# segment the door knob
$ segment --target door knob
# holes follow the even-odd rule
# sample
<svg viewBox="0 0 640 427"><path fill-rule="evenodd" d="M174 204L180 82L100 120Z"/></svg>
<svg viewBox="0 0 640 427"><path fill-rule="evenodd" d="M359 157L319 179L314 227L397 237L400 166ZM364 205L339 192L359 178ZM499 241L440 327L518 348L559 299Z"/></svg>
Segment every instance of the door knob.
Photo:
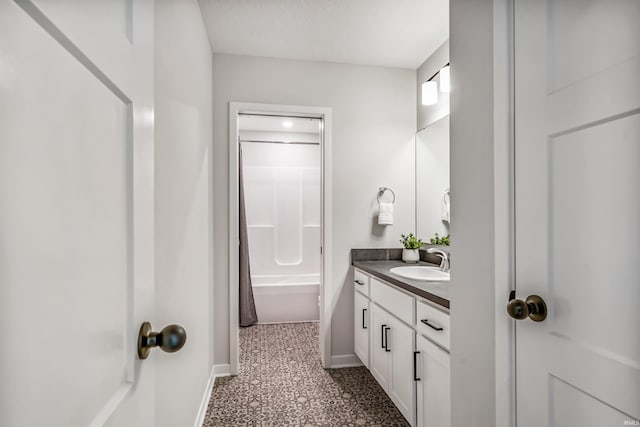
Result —
<svg viewBox="0 0 640 427"><path fill-rule="evenodd" d="M536 322L541 322L545 320L547 316L547 308L544 300L539 295L531 295L527 297L525 301L515 298L515 292L511 291L510 300L507 306L507 313L513 318L517 320L521 320L527 317Z"/></svg>
<svg viewBox="0 0 640 427"><path fill-rule="evenodd" d="M178 325L169 325L163 328L161 332L152 332L152 328L150 322L144 322L141 326L138 338L138 357L143 360L147 358L150 352L151 348L158 347L164 351L171 353L176 352L184 346L187 337L185 329Z"/></svg>

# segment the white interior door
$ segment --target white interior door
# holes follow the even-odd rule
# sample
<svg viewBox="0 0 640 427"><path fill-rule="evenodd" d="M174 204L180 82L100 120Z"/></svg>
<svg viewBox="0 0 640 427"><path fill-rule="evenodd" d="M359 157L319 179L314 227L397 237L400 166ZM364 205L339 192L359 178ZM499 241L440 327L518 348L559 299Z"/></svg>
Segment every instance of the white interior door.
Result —
<svg viewBox="0 0 640 427"><path fill-rule="evenodd" d="M593 427L635 425L640 417L640 323L640 190L640 0L555 0L541 1L515 0L516 255L517 293L521 299L535 293L546 300L549 315L542 324L526 319L517 322L517 426L570 426Z"/></svg>
<svg viewBox="0 0 640 427"><path fill-rule="evenodd" d="M140 323L151 318L153 304L153 5L148 1L4 1L0 2L0 322L3 326L3 343L0 347L0 425L4 427L33 426L124 426L151 427L153 423L153 364L137 361L135 341Z"/></svg>

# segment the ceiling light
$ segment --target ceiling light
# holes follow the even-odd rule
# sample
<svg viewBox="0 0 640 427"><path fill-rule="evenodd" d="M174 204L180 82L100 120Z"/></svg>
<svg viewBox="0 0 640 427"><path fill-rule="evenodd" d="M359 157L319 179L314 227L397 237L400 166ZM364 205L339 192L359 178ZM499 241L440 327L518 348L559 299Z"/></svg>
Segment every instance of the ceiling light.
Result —
<svg viewBox="0 0 640 427"><path fill-rule="evenodd" d="M286 128L291 128L293 126L293 122L287 120L287 121L282 122L282 126Z"/></svg>
<svg viewBox="0 0 640 427"><path fill-rule="evenodd" d="M449 93L451 88L450 85L450 67L451 66L447 65L440 70L440 91L444 93Z"/></svg>
<svg viewBox="0 0 640 427"><path fill-rule="evenodd" d="M438 103L438 87L437 82L433 81L427 81L422 84L422 105L432 105Z"/></svg>

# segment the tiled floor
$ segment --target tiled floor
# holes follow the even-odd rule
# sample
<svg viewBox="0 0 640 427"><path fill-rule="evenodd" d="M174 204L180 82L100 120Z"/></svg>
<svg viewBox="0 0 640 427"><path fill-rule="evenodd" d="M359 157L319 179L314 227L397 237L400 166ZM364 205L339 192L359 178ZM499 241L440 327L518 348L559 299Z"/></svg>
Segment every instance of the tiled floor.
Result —
<svg viewBox="0 0 640 427"><path fill-rule="evenodd" d="M204 423L205 427L216 426L408 426L405 420L365 367L324 370L320 365L318 329L318 323L299 323L295 324L259 325L240 329L240 372L237 377L217 378Z"/></svg>

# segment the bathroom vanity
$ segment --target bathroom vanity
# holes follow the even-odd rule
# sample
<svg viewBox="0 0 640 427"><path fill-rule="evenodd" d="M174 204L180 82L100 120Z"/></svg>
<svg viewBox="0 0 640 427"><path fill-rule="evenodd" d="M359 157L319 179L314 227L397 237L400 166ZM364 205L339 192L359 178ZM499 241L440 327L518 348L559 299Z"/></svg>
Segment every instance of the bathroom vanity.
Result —
<svg viewBox="0 0 640 427"><path fill-rule="evenodd" d="M391 268L407 265L400 260L354 260L354 349L356 354L392 400L411 426L433 426L444 427L450 425L449 297L448 282L422 281L407 279L390 272ZM420 266L435 266L429 263L420 262Z"/></svg>

